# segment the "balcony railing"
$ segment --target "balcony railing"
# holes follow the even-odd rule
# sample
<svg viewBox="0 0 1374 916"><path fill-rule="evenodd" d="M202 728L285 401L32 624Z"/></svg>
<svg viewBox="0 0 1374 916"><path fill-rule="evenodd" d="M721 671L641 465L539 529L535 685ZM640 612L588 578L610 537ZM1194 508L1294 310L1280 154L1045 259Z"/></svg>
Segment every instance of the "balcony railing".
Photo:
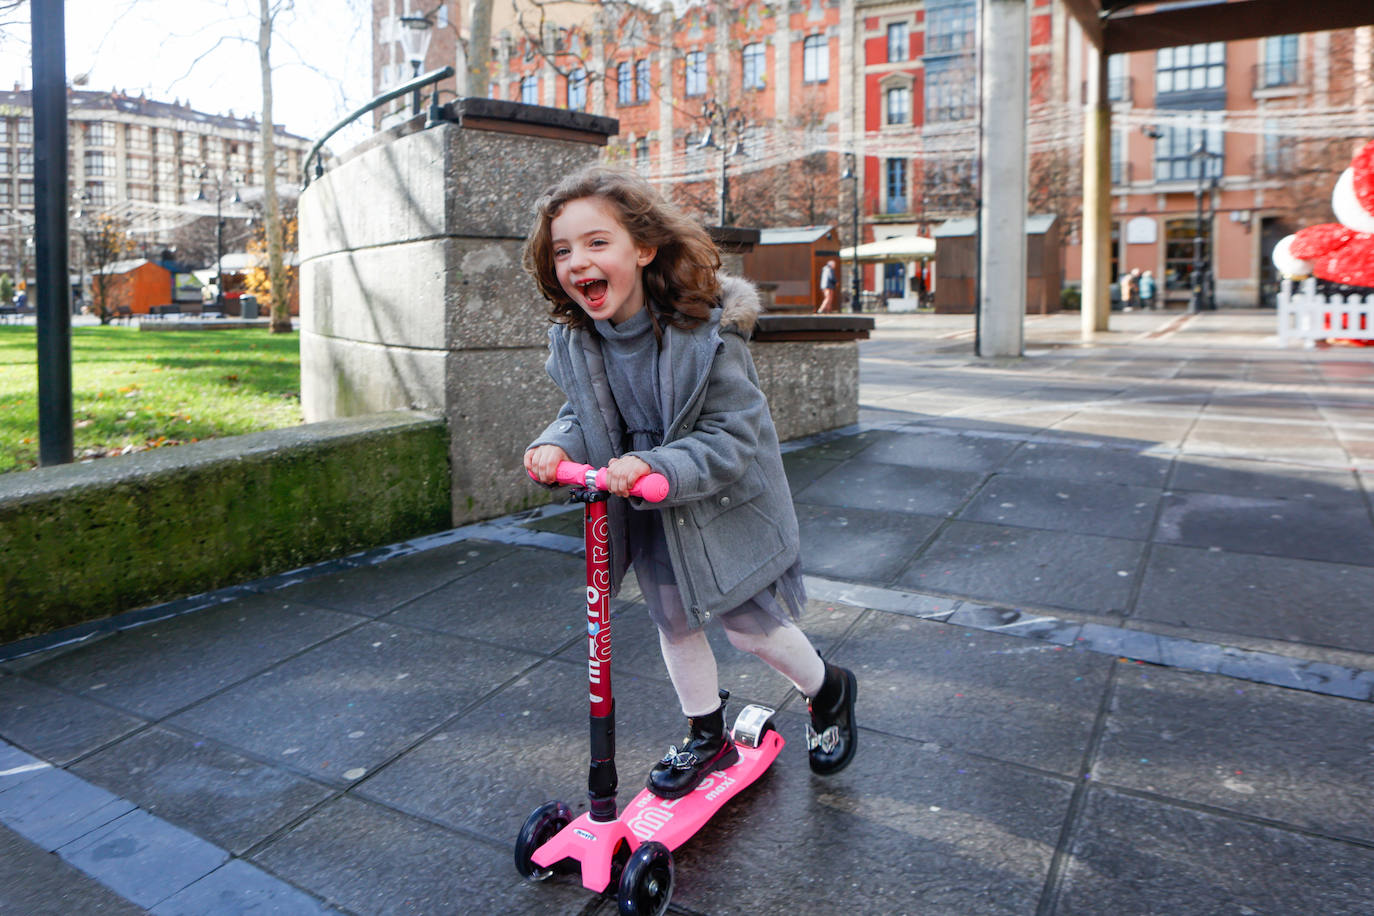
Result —
<svg viewBox="0 0 1374 916"><path fill-rule="evenodd" d="M1273 89L1298 86L1299 70L1298 61L1293 58L1281 58L1253 65L1252 70L1252 82L1255 90Z"/></svg>

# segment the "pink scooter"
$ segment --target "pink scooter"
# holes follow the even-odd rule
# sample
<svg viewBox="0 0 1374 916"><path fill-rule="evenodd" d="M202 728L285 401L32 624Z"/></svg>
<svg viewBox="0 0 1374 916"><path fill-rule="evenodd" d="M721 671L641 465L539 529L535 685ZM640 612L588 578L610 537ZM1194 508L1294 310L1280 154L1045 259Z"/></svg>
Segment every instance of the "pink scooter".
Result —
<svg viewBox="0 0 1374 916"><path fill-rule="evenodd" d="M556 871L580 871L584 887L599 893L615 888L622 916L660 916L668 907L674 881L672 854L733 797L756 780L774 761L785 742L772 723L773 709L757 705L746 706L737 717L732 734L740 756L735 764L708 774L691 794L675 800L662 799L643 788L623 812L617 813L614 755L614 705L611 688L610 574L604 469L564 461L557 469L558 483L575 487L572 498L583 503L587 577L588 664L590 693L591 763L588 780L589 811L575 818L569 806L558 800L541 805L526 819L515 845L515 865L528 880L543 881ZM636 483L630 493L653 503L667 496L668 481L660 474L648 474Z"/></svg>

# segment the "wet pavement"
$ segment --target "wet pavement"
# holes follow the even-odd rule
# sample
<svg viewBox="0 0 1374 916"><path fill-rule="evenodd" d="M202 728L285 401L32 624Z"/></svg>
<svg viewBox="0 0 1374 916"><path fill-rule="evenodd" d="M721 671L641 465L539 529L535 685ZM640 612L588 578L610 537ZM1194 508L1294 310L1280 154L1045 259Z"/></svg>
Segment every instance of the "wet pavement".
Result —
<svg viewBox="0 0 1374 916"><path fill-rule="evenodd" d="M1076 314L1028 319L1025 359L974 359L969 316L883 315L862 352L861 424L786 446L812 600L804 625L823 654L859 674L859 752L851 768L825 780L809 773L803 746L804 701L775 673L712 634L731 705L771 704L788 745L770 771L677 853L674 914L1236 914L1354 916L1374 910L1374 349L1277 349L1272 312L1114 314L1113 331L1082 347ZM615 913L617 904L562 876L534 885L516 875L511 847L527 813L552 798L583 808L587 751L580 514L558 504L118 618L116 626L64 646L42 641L0 646L0 914ZM683 728L649 622L631 584L614 605L621 801Z"/></svg>

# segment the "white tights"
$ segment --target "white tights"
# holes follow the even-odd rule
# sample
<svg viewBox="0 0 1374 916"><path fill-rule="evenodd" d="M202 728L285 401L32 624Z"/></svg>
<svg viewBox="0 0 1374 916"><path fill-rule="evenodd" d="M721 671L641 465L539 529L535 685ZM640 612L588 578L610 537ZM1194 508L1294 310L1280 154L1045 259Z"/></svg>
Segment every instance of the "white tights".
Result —
<svg viewBox="0 0 1374 916"><path fill-rule="evenodd" d="M824 663L804 633L796 626L790 623L769 627L767 632L731 629L727 623L725 632L732 645L738 650L754 654L791 681L805 696L812 697L818 692L824 679ZM704 629L691 631L676 641L672 641L660 630L660 644L664 660L684 713L687 717L702 716L715 711L719 706L717 665ZM726 616L721 618L723 623L730 619Z"/></svg>

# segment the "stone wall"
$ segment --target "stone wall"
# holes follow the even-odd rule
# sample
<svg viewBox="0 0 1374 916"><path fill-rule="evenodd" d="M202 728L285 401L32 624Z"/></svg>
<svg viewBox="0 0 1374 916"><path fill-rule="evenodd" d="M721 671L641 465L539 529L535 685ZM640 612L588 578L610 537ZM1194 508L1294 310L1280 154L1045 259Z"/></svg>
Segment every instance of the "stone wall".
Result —
<svg viewBox="0 0 1374 916"><path fill-rule="evenodd" d="M450 501L445 424L437 415L395 412L232 437L96 461L0 475L0 643L241 582L448 527Z"/></svg>

